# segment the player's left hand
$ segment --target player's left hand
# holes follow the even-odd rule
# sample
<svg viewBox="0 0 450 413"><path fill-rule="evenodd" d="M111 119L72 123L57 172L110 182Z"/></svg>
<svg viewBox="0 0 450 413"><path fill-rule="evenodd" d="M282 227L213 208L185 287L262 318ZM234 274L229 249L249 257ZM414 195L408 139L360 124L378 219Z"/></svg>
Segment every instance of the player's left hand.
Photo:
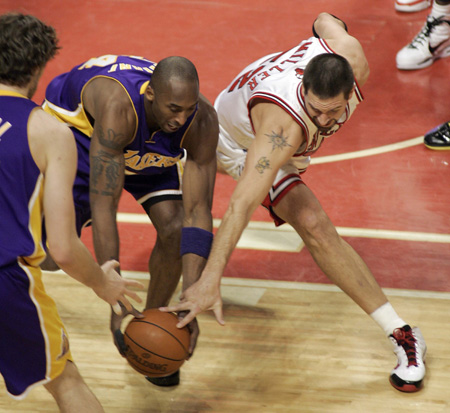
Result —
<svg viewBox="0 0 450 413"><path fill-rule="evenodd" d="M133 307L130 312L123 304L119 302L121 307L121 313L119 314L112 308L111 314L110 325L110 330L113 336L114 343L118 350L120 354L124 357L126 356L127 348L124 341L123 334L120 329L122 321L126 316L130 314L137 318L142 318L145 316Z"/></svg>

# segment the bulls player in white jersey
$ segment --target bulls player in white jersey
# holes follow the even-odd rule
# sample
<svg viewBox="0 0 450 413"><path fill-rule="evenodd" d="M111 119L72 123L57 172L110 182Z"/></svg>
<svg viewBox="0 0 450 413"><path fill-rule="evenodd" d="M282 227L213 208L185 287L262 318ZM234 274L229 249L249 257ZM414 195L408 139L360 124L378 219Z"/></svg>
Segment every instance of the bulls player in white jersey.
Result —
<svg viewBox="0 0 450 413"><path fill-rule="evenodd" d="M411 327L398 316L360 256L339 235L313 193L302 181L299 173L305 170L309 162L309 155L318 149L323 140L336 132L348 119L362 97L359 88L363 86L369 75L368 63L358 40L347 33L345 23L329 14L321 12L313 25L314 36L288 51L264 57L241 72L224 92L220 94L215 104L220 124L220 140L218 148L219 169L239 179L212 246L211 253L200 279L182 294L180 303L161 310L168 311L190 310L189 314L179 323L179 327L185 325L202 311L212 309L219 323L223 324L222 302L220 294L220 282L223 272L231 254L257 206L262 203L268 208L277 225L287 222L295 229L324 273L379 324L391 341L398 358L398 366L391 372L390 383L401 391L412 392L420 389L425 375L424 358L426 346L419 329Z"/></svg>

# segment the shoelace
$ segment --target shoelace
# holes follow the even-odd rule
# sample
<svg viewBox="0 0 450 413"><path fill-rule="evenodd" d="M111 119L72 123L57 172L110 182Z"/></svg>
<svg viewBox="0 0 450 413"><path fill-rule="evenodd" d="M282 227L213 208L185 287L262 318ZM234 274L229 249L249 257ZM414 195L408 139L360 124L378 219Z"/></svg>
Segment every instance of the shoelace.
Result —
<svg viewBox="0 0 450 413"><path fill-rule="evenodd" d="M402 346L407 356L408 360L408 366L418 366L416 354L416 340L412 333L412 330L406 331L403 329L396 329L393 333L393 337L397 340L398 345Z"/></svg>
<svg viewBox="0 0 450 413"><path fill-rule="evenodd" d="M450 123L446 123L441 129L442 135L448 140L450 140Z"/></svg>
<svg viewBox="0 0 450 413"><path fill-rule="evenodd" d="M441 24L442 23L446 23L450 25L450 21L445 20L443 15L438 18L433 17L429 15L425 24L422 29L412 41L408 46L409 48L413 48L417 49L419 44L420 45L424 44L429 36L433 28Z"/></svg>

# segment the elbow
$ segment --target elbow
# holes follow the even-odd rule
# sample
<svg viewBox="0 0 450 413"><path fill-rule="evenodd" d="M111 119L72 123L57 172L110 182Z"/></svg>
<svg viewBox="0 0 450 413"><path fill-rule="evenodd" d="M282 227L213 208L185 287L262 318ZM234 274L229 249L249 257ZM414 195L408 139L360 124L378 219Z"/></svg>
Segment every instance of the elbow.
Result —
<svg viewBox="0 0 450 413"><path fill-rule="evenodd" d="M367 80L370 74L370 71L369 66L367 61L366 63L366 69L364 75L364 81L368 81Z"/></svg>
<svg viewBox="0 0 450 413"><path fill-rule="evenodd" d="M53 259L58 266L63 269L69 265L73 262L73 249L68 242L59 242L56 240L49 240L48 245L49 251Z"/></svg>
<svg viewBox="0 0 450 413"><path fill-rule="evenodd" d="M366 62L362 70L361 71L361 75L359 81L360 86L364 85L367 81L369 77L370 73L368 62L366 60Z"/></svg>

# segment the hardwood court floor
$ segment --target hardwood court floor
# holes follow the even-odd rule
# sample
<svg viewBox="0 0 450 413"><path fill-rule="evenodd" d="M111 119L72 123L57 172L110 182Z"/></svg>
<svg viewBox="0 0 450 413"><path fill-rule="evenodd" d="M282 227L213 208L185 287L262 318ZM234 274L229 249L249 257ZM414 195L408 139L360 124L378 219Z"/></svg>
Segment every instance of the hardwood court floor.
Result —
<svg viewBox="0 0 450 413"><path fill-rule="evenodd" d="M364 47L372 72L363 90L365 99L346 126L321 148L304 178L337 227L350 230L343 235L369 264L381 286L387 289L391 302L402 317L420 326L428 344L428 372L423 390L415 394L401 394L388 384L388 374L397 362L382 331L348 298L329 284L298 240L277 244L278 249L254 248L262 237L245 238L232 256L223 280L226 326L221 328L208 313L198 316L202 331L195 355L183 368L181 385L175 389L157 389L132 370L114 349L108 328L110 310L88 289L61 275L45 275L49 292L54 296L69 332L73 354L83 376L105 407L106 413L163 412L267 412L346 413L449 412L450 364L449 356L450 228L449 154L426 150L420 138L429 129L449 119L448 80L450 59L442 59L423 71L397 72L394 61L396 52L413 38L425 21L427 11L411 14L395 13L393 0L276 0L79 0L73 3L56 0L4 0L0 2L0 13L13 10L34 14L56 27L63 48L45 71L34 100L41 104L47 84L53 77L94 56L109 54L128 54L144 56L155 61L170 55L188 56L198 68L202 93L211 100L250 62L269 53L285 50L311 35L311 25L318 13L325 10L342 18ZM150 224L130 224L120 221L122 268L143 275L154 240L154 232ZM42 387L34 389L26 400L19 402L9 399L0 383L0 413L57 412L54 402ZM221 220L234 185L230 179L218 175L213 208L214 219ZM119 212L142 214L142 210L124 194ZM253 225L269 224L267 214L259 208L252 218ZM90 232L85 230L83 240L91 247ZM379 151L389 145L398 145L385 152ZM275 231L264 238L275 239Z"/></svg>
<svg viewBox="0 0 450 413"><path fill-rule="evenodd" d="M49 293L56 299L60 313L67 326L74 358L81 373L108 413L170 413L219 412L274 413L283 412L310 413L386 413L402 411L413 413L444 413L450 411L448 392L450 376L449 332L444 323L450 312L450 294L391 290L386 291L395 307L419 324L428 343L427 374L423 391L413 394L400 393L389 385L388 376L396 361L388 341L381 330L346 296L331 286L312 284L236 279L226 279L222 286L227 326L220 327L209 313L200 315L201 334L195 354L183 367L180 387L165 390L153 386L131 368L115 349L108 330L109 308L91 292L62 273L45 273L45 281ZM54 402L42 387L35 388L25 400L18 402L4 395L4 385L0 384L0 412L58 412Z"/></svg>

